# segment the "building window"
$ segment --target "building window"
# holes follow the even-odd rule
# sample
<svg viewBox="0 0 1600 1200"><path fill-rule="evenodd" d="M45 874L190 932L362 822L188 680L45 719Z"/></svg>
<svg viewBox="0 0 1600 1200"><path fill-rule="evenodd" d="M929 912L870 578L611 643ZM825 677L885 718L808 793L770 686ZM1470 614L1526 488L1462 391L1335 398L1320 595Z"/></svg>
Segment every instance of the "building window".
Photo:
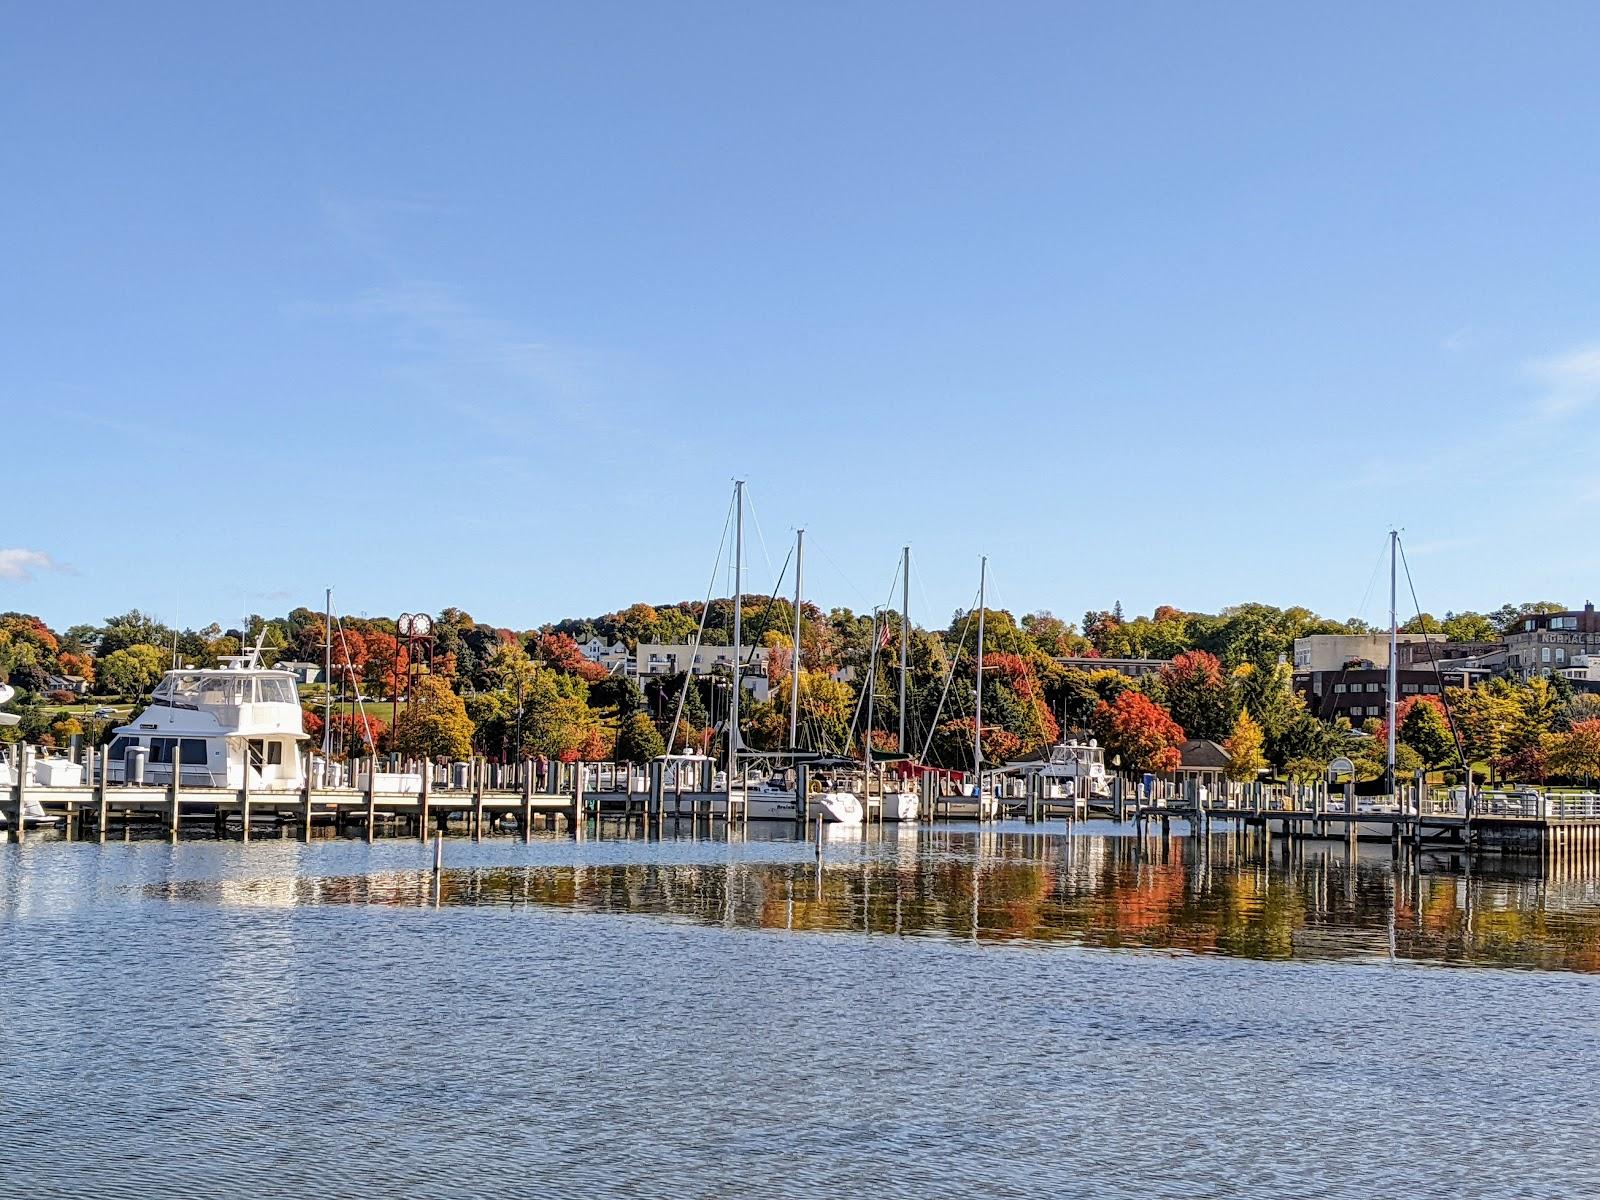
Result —
<svg viewBox="0 0 1600 1200"><path fill-rule="evenodd" d="M1564 664L1565 660L1565 649L1558 647L1555 651L1555 662L1558 664Z"/></svg>
<svg viewBox="0 0 1600 1200"><path fill-rule="evenodd" d="M1347 690L1347 685L1340 683L1334 686L1333 690L1335 694L1344 694Z"/></svg>
<svg viewBox="0 0 1600 1200"><path fill-rule="evenodd" d="M1426 694L1434 694L1438 693L1439 689L1438 685L1434 684L1428 684L1423 686L1423 692Z"/></svg>
<svg viewBox="0 0 1600 1200"><path fill-rule="evenodd" d="M1551 651L1550 647L1546 646L1541 648L1541 663L1549 663L1551 660Z"/></svg>
<svg viewBox="0 0 1600 1200"><path fill-rule="evenodd" d="M1407 683L1402 685L1402 693L1412 694L1416 693L1419 685Z"/></svg>
<svg viewBox="0 0 1600 1200"><path fill-rule="evenodd" d="M1374 682L1370 682L1365 685L1365 690L1370 693L1377 693L1380 689L1379 684Z"/></svg>

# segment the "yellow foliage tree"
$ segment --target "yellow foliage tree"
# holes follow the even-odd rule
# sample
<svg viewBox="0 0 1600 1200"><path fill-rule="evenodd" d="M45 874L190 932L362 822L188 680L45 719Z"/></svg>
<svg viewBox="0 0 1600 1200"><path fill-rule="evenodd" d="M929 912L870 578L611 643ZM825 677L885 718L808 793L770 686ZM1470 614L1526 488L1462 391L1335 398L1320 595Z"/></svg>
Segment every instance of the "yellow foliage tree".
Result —
<svg viewBox="0 0 1600 1200"><path fill-rule="evenodd" d="M1231 735L1222 743L1228 755L1226 774L1228 779L1241 782L1255 779L1267 765L1263 749L1264 739L1262 728L1247 710L1241 710L1234 724Z"/></svg>
<svg viewBox="0 0 1600 1200"><path fill-rule="evenodd" d="M425 675L416 679L412 702L406 706L390 732L389 747L406 756L428 759L443 758L458 759L471 755L474 726L467 714L462 700L441 676Z"/></svg>

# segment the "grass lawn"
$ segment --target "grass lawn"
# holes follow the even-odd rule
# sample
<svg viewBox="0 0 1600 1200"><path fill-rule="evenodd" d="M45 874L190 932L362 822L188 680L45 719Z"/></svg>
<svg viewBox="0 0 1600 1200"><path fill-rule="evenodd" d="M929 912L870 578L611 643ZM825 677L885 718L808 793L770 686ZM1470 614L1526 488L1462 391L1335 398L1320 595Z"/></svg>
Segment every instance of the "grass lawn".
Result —
<svg viewBox="0 0 1600 1200"><path fill-rule="evenodd" d="M333 704L333 711L336 715L342 713L354 714L359 711L388 725L392 723L394 704L390 701L372 701L358 706L353 703ZM322 711L321 702L306 701L305 706L320 714Z"/></svg>

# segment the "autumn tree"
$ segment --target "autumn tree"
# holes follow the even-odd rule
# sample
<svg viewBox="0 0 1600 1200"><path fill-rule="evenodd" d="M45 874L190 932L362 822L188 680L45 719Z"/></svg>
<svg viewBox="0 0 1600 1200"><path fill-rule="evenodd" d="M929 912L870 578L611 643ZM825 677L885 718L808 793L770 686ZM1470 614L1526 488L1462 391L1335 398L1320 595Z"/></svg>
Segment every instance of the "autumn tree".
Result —
<svg viewBox="0 0 1600 1200"><path fill-rule="evenodd" d="M1228 736L1234 725L1236 706L1233 691L1218 659L1207 652L1195 650L1180 654L1160 671L1158 677L1162 699L1174 719L1190 736L1219 742Z"/></svg>
<svg viewBox="0 0 1600 1200"><path fill-rule="evenodd" d="M574 761L587 747L600 726L588 702L588 685L579 677L558 672L547 666L538 665L528 682L524 696L524 750L554 759Z"/></svg>
<svg viewBox="0 0 1600 1200"><path fill-rule="evenodd" d="M1240 782L1254 780L1268 766L1263 750L1264 738L1262 729L1248 711L1242 709L1236 718L1232 731L1222 744L1228 755L1226 774L1228 779Z"/></svg>
<svg viewBox="0 0 1600 1200"><path fill-rule="evenodd" d="M1551 774L1587 784L1600 777L1600 719L1589 719L1573 723L1567 732L1546 734L1543 741L1547 766Z"/></svg>
<svg viewBox="0 0 1600 1200"><path fill-rule="evenodd" d="M1096 731L1107 752L1120 758L1123 770L1131 772L1173 772L1181 766L1180 747L1186 739L1185 731L1166 709L1140 692L1128 690L1111 702L1102 702L1097 708L1095 716Z"/></svg>
<svg viewBox="0 0 1600 1200"><path fill-rule="evenodd" d="M390 731L389 748L409 757L432 760L437 758L458 759L467 757L472 751L473 726L461 700L442 677L422 674L413 684L411 702L406 705Z"/></svg>

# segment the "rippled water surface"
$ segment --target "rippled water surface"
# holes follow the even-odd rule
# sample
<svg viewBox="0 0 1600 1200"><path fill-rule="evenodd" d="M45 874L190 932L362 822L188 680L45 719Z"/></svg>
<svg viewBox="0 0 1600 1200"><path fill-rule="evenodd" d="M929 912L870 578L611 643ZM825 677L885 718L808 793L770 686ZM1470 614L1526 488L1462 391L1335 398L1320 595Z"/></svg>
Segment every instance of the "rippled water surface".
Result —
<svg viewBox="0 0 1600 1200"><path fill-rule="evenodd" d="M1593 1074L1600 1052L1600 888L1580 869L1549 878L1534 865L1392 860L1388 846L1265 847L1228 836L1139 841L1112 827L1007 827L836 833L822 853L782 837L449 841L436 892L429 848L409 841L138 842L100 846L37 841L0 850L0 1196L296 1197L549 1195L730 1196L1584 1196L1600 1194Z"/></svg>

